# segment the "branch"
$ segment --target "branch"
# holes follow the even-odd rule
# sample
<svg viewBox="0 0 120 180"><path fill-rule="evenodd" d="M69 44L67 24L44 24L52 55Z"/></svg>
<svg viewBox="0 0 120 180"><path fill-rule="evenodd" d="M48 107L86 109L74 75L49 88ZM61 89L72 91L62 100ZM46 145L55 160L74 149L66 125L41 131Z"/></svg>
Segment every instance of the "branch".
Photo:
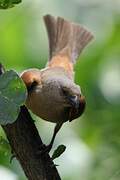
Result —
<svg viewBox="0 0 120 180"><path fill-rule="evenodd" d="M15 156L21 165L23 169L26 176L27 176L28 180L59 180L61 179L55 166L48 153L39 153L41 148L43 145L42 141L34 124L33 120L30 115L26 107L22 105L19 115L17 119L13 124L9 124L5 126L2 126L5 132L10 144L12 150L15 155ZM0 65L0 76L3 72L4 74L4 69L2 65Z"/></svg>

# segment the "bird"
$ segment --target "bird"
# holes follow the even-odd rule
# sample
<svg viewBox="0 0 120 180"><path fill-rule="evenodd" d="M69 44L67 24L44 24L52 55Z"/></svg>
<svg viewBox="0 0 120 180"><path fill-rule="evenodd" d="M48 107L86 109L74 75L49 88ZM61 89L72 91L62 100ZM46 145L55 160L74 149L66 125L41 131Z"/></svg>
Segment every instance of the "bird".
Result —
<svg viewBox="0 0 120 180"><path fill-rule="evenodd" d="M82 93L80 86L75 83L74 78L74 67L81 52L84 48L93 38L93 34L81 25L72 22L61 17L55 17L49 14L48 14L43 17L48 37L49 47L49 56L48 61L46 67L42 69L38 69L34 68L25 70L20 75L27 88L28 94L25 104L27 108L33 112L36 115L44 120L51 122L56 123L54 130L54 132L49 145L47 147L48 152L50 152L57 134L60 129L65 122L70 122L75 119L76 119L82 115L84 111L86 106L86 102L85 98Z"/></svg>

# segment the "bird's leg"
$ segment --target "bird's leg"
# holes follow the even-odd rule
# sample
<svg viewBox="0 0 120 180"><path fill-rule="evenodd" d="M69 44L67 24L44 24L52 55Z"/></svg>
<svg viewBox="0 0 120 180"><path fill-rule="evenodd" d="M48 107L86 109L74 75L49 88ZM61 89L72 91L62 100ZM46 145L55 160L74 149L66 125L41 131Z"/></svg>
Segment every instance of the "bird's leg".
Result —
<svg viewBox="0 0 120 180"><path fill-rule="evenodd" d="M63 123L64 122L60 123L57 123L54 129L54 132L51 140L49 145L47 145L48 152L50 152L51 149L53 145L55 138Z"/></svg>
<svg viewBox="0 0 120 180"><path fill-rule="evenodd" d="M40 151L36 154L39 154L37 155L45 153L49 153L53 145L55 138L63 123L64 122L60 123L57 123L55 126L52 138L49 144L48 146L47 144L47 146L43 144Z"/></svg>

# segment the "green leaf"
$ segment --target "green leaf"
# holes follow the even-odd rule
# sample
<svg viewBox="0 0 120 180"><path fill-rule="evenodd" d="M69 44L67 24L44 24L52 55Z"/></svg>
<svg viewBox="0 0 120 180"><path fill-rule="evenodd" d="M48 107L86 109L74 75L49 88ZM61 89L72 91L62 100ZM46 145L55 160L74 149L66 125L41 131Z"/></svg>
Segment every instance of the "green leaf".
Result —
<svg viewBox="0 0 120 180"><path fill-rule="evenodd" d="M0 137L0 155L2 156L8 156L6 155L10 154L11 150L10 144L9 143L6 139L1 136ZM4 158L5 157L3 157L3 158Z"/></svg>
<svg viewBox="0 0 120 180"><path fill-rule="evenodd" d="M11 3L17 4L22 2L22 0L10 0L13 2Z"/></svg>
<svg viewBox="0 0 120 180"><path fill-rule="evenodd" d="M1 147L5 150L10 150L10 145L8 141L1 136L0 137L0 147L3 146ZM1 149L0 148L0 150L1 150Z"/></svg>
<svg viewBox="0 0 120 180"><path fill-rule="evenodd" d="M0 0L0 9L6 9L14 7L14 5L22 2L22 0Z"/></svg>
<svg viewBox="0 0 120 180"><path fill-rule="evenodd" d="M1 125L5 125L9 123L13 123L17 118L20 110L20 106L23 105L26 99L27 95L27 91L25 86L22 80L15 71L11 70L6 72L0 76L0 123Z"/></svg>
<svg viewBox="0 0 120 180"><path fill-rule="evenodd" d="M64 154L62 153L66 150L66 146L64 145L59 145L55 151L53 153L52 158L53 160L57 158L62 154Z"/></svg>

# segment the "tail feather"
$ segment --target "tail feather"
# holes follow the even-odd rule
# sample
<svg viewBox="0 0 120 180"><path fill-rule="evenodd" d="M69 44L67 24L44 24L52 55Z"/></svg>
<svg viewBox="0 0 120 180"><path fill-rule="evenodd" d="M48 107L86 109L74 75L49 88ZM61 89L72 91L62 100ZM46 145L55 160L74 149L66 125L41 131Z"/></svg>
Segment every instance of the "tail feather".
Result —
<svg viewBox="0 0 120 180"><path fill-rule="evenodd" d="M56 37L57 33L57 28L56 30L57 25L57 21L54 17L50 15L46 15L45 17L44 15L44 22L45 22L48 35L49 41L49 45L50 55L50 59L53 55L54 50L55 52L56 39L57 35Z"/></svg>
<svg viewBox="0 0 120 180"><path fill-rule="evenodd" d="M44 18L48 34L50 51L50 60L51 60L53 56L60 55L69 57L69 58L73 64L79 56L84 47L93 39L93 35L87 30L82 26L68 21L64 19L59 17L56 20L53 16L49 15L46 15Z"/></svg>

